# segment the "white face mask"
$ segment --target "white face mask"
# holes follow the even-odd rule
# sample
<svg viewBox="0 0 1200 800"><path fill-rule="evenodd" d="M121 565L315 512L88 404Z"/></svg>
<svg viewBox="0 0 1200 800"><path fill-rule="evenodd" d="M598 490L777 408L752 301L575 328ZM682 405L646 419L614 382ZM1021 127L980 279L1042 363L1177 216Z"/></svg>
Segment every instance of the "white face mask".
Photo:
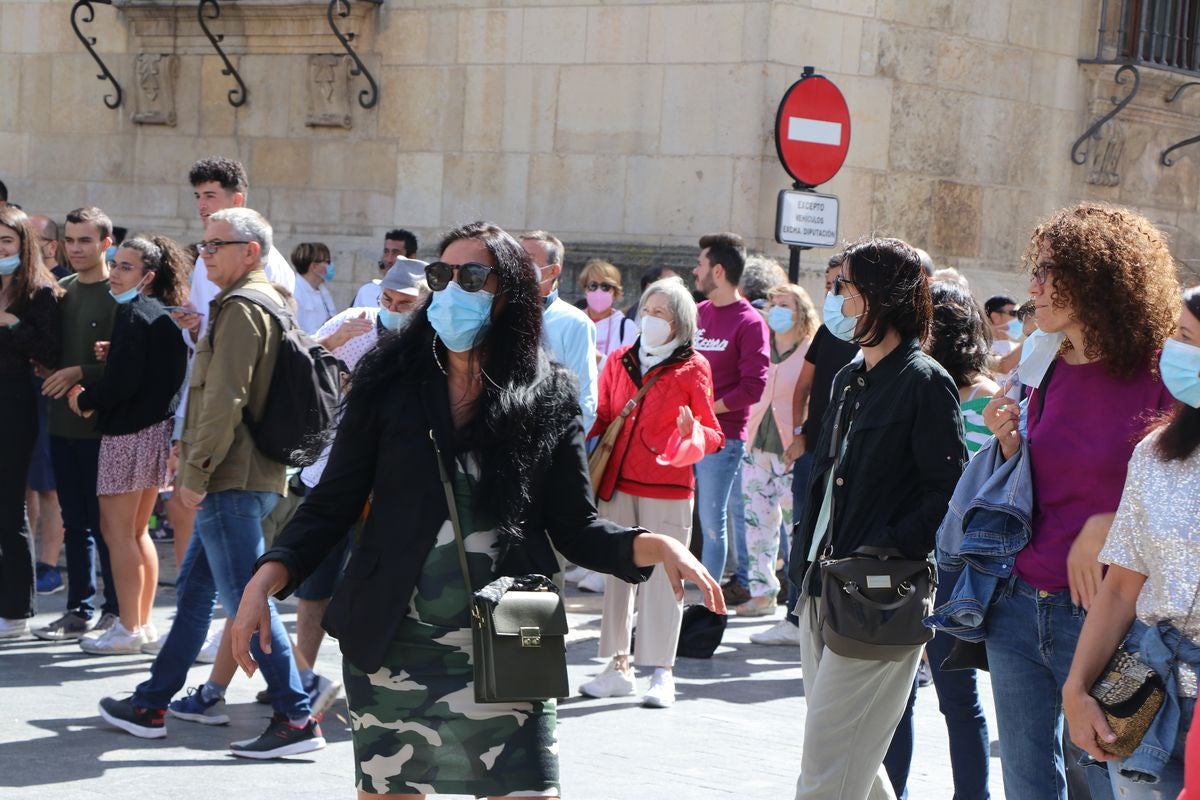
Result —
<svg viewBox="0 0 1200 800"><path fill-rule="evenodd" d="M651 347L660 346L668 342L671 336L671 325L661 318L644 315L639 318L639 325L642 338L644 344Z"/></svg>

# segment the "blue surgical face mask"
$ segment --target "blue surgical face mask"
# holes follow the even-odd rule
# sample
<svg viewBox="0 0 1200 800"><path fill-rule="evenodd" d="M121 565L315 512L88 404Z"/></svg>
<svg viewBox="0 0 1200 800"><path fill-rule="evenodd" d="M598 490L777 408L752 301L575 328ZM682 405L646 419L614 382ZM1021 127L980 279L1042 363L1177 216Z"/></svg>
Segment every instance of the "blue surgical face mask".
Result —
<svg viewBox="0 0 1200 800"><path fill-rule="evenodd" d="M468 292L462 289L456 281L451 281L444 290L434 293L428 311L430 324L448 349L454 352L466 352L472 349L480 333L490 322L494 294L483 290Z"/></svg>
<svg viewBox="0 0 1200 800"><path fill-rule="evenodd" d="M20 265L20 253L5 257L0 258L0 276L5 276L12 275Z"/></svg>
<svg viewBox="0 0 1200 800"><path fill-rule="evenodd" d="M771 330L777 333L782 334L791 330L795 325L795 314L792 310L782 306L773 306L768 310L767 319L767 323Z"/></svg>
<svg viewBox="0 0 1200 800"><path fill-rule="evenodd" d="M831 292L826 297L823 306L823 312L824 324L831 333L843 341L852 342L859 316L847 317L843 314L844 296L836 295Z"/></svg>
<svg viewBox="0 0 1200 800"><path fill-rule="evenodd" d="M113 293L110 287L109 295L120 305L124 305L132 301L139 293L145 278L133 287L120 293Z"/></svg>
<svg viewBox="0 0 1200 800"><path fill-rule="evenodd" d="M1020 339L1023 335L1023 321L1015 318L1007 323L1006 328L1006 332L1009 339L1015 341Z"/></svg>
<svg viewBox="0 0 1200 800"><path fill-rule="evenodd" d="M385 308L380 308L379 313L380 324L386 329L393 332L399 332L403 330L411 320L412 312L394 312Z"/></svg>
<svg viewBox="0 0 1200 800"><path fill-rule="evenodd" d="M324 275L324 280L328 282L333 280L335 276L336 272L336 265L331 262L326 267Z"/></svg>
<svg viewBox="0 0 1200 800"><path fill-rule="evenodd" d="M1159 365L1162 381L1170 393L1179 401L1194 408L1200 408L1200 347L1188 344L1175 339L1168 339L1162 349Z"/></svg>

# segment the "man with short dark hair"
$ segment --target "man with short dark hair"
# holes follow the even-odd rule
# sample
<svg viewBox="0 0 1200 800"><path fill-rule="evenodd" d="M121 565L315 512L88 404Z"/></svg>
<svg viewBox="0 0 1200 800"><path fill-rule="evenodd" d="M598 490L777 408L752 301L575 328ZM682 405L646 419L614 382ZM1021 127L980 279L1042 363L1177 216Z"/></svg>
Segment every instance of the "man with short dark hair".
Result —
<svg viewBox="0 0 1200 800"><path fill-rule="evenodd" d="M59 227L56 221L44 214L32 214L29 218L39 236L39 249L45 264L59 280L72 273L70 268L65 265L60 257Z"/></svg>
<svg viewBox="0 0 1200 800"><path fill-rule="evenodd" d="M85 418L71 412L65 396L79 382L99 380L105 365L96 358L95 343L110 340L117 306L110 293L106 252L112 241L112 222L99 208L88 207L72 210L66 217L65 241L68 258L75 273L59 281L65 292L60 301L62 332L61 368L45 379L42 393L51 399L49 410L50 455L63 519L68 581L67 610L61 617L33 631L37 638L53 641L78 640L94 628L105 629L117 620L119 608L101 525L96 486L101 435L95 430L94 418ZM95 612L97 552L104 583L104 599L100 621L93 618Z"/></svg>
<svg viewBox="0 0 1200 800"><path fill-rule="evenodd" d="M739 293L738 286L745 268L746 250L742 238L733 232L704 235L699 241L700 251L695 270L696 286L708 299L699 304L695 349L707 358L712 369L714 409L726 438L725 445L717 452L707 456L696 465L697 497L703 539L702 562L711 574L719 579L724 573L727 548L727 505L734 485L740 490L740 467L744 452L751 406L759 400L765 388L769 367L769 335L763 316ZM724 586L727 604L740 604L749 600L749 590L735 580Z"/></svg>
<svg viewBox="0 0 1200 800"><path fill-rule="evenodd" d="M359 288L351 307L375 308L379 304L381 280L396 263L400 259L412 260L418 251L418 239L412 232L405 229L396 228L385 233L383 254L378 263L380 277L372 280ZM423 278L423 274L416 277L417 280Z"/></svg>
<svg viewBox="0 0 1200 800"><path fill-rule="evenodd" d="M246 425L246 418L261 419L266 406L274 367L280 354L282 334L267 310L239 293L248 291L282 307L284 302L264 273L264 255L272 249L273 231L259 213L240 207L222 210L210 215L201 247L208 279L221 290L212 303L214 318L197 350L175 489L184 505L198 510L195 530L177 580L176 620L152 667L150 678L139 685L131 699L104 698L100 703L100 715L113 726L144 739L166 736L164 717L172 697L185 686L189 668L202 648L217 597L233 618L262 547L262 521L286 492L286 467L259 451ZM229 752L238 757L265 759L294 755L324 747L325 743L298 674L289 639L273 604L269 604L271 642L252 641L251 650L266 679L275 713L265 732L259 738L231 743ZM223 703L223 696L205 697L206 684L192 692L208 711Z"/></svg>

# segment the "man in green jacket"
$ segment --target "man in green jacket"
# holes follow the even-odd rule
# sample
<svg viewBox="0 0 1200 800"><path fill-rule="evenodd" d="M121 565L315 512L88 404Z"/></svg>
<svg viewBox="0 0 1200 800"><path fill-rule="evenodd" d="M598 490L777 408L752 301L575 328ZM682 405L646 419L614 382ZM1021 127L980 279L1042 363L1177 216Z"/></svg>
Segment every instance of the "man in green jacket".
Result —
<svg viewBox="0 0 1200 800"><path fill-rule="evenodd" d="M169 637L156 658L150 676L129 699L104 698L100 704L101 715L112 725L144 739L165 737L165 714L172 698L184 687L190 666L201 649L218 596L228 615L236 614L240 597L263 547L261 523L286 490L285 467L259 452L242 418L245 409L257 420L265 409L271 376L279 353L281 333L266 310L235 293L242 288L260 293L282 305L282 300L266 278L262 260L272 247L272 228L260 214L247 208L229 208L210 216L201 249L208 277L221 291L210 305L208 332L198 345L192 372L176 489L184 505L198 509L196 527L177 580L177 612ZM265 677L275 714L266 731L259 738L233 743L229 749L234 756L262 759L290 756L324 747L325 743L296 668L288 636L272 604L269 653L255 639L251 650ZM211 707L223 703L223 698L207 696L202 685L188 699Z"/></svg>

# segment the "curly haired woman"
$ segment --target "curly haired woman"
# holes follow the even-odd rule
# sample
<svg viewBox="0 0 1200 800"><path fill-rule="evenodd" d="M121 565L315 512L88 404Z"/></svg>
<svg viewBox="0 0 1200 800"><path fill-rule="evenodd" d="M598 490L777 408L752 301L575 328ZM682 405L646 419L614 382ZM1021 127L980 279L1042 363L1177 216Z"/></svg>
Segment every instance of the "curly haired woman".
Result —
<svg viewBox="0 0 1200 800"><path fill-rule="evenodd" d="M1059 211L1035 229L1026 253L1037 325L1044 333L1063 337L1058 355L1028 403L1027 442L1032 474L1034 502L1030 542L1017 555L1009 583L991 607L986 620L986 643L996 705L1006 795L1024 800L1066 800L1065 763L1060 738L1063 722L1060 696L1084 620L1103 575L1098 556L1118 506L1132 451L1150 416L1170 408L1174 400L1156 375L1157 353L1174 328L1179 300L1175 266L1164 237L1147 219L1129 210L1090 202ZM1014 457L1021 445L1018 407L999 393L984 411L985 422L998 439L1005 458ZM1089 767L1088 780L1094 798L1112 797L1107 772Z"/></svg>

